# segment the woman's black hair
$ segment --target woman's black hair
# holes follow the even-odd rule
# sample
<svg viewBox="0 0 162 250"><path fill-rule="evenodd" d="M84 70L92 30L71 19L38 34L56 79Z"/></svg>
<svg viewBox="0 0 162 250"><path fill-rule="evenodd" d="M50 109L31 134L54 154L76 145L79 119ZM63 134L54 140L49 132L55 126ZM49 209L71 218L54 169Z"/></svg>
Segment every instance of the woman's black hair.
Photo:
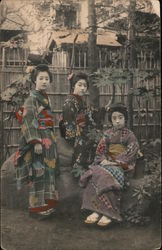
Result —
<svg viewBox="0 0 162 250"><path fill-rule="evenodd" d="M122 103L113 103L113 105L112 103L108 112L108 119L112 124L112 113L115 112L119 112L123 114L125 118L125 123L127 123L128 117L128 111L126 106Z"/></svg>
<svg viewBox="0 0 162 250"><path fill-rule="evenodd" d="M89 80L87 74L83 72L79 72L77 73L72 75L72 76L70 80L70 89L73 90L75 86L75 85L79 80L84 79L85 80L87 85L87 90L89 86Z"/></svg>
<svg viewBox="0 0 162 250"><path fill-rule="evenodd" d="M44 64L40 64L38 65L32 70L31 75L31 79L34 84L36 80L36 78L39 72L47 72L49 76L50 80L51 83L52 81L52 75L49 69L48 65Z"/></svg>

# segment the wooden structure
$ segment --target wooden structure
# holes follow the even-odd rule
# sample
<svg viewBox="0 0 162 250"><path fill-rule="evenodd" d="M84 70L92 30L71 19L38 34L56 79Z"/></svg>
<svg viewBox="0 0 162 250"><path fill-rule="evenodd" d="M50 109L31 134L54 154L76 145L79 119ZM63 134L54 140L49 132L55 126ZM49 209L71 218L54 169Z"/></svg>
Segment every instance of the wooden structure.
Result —
<svg viewBox="0 0 162 250"><path fill-rule="evenodd" d="M7 46L3 46L1 43L0 50L0 64L2 68L13 66L25 66L27 61L27 57L29 52L29 49L27 48L16 47L14 48Z"/></svg>
<svg viewBox="0 0 162 250"><path fill-rule="evenodd" d="M52 51L52 66L56 68L69 68L70 66L73 50L74 52L74 68L83 69L88 69L88 32L80 29L78 30L65 30L53 31L49 40L47 44L47 50ZM110 62L112 53L117 53L117 50L120 50L121 44L117 40L116 32L111 31L107 32L100 30L97 35L97 50L98 55L96 59L98 68L108 67ZM76 38L75 45L74 43L75 37Z"/></svg>
<svg viewBox="0 0 162 250"><path fill-rule="evenodd" d="M135 88L143 88L147 90L149 98L145 98L145 96L134 96L133 101L133 128L135 133L140 141L154 139L160 137L161 117L160 72L160 59L151 51L139 50L136 56L136 70L143 72L149 72L154 76L143 81L140 80L140 73L134 80L134 84ZM66 36L58 37L52 37L48 44L48 48L53 50L52 57L52 64L50 65L50 69L53 75L53 81L49 90L48 91L49 97L50 97L55 118L55 127L57 135L58 133L58 122L64 101L70 90L68 79L74 39L76 32L72 37L66 33ZM5 90L7 85L25 74L27 55L28 51L19 49L9 48L5 49L1 52L0 65L0 79L1 91ZM2 143L3 161L18 148L18 139L20 136L20 128L16 120L8 120L7 118L12 111L10 106L5 104L1 105L1 115L3 121L1 131ZM117 56L118 60L118 68L121 69L125 67L125 51L121 45L112 37L112 46L105 46L104 43L110 42L110 35L108 40L102 36L98 35L98 56L96 59L98 62L98 68L103 69L109 68L110 65ZM75 57L73 72L80 70L88 72L87 51L86 41L88 36L84 33L79 35L76 42L74 59ZM99 100L100 106L104 106L108 103L112 96L112 85L108 85L99 88L100 95ZM115 101L121 101L127 104L128 90L128 83L126 83L121 86L117 84L116 85ZM108 121L106 115L105 122L105 128ZM88 103L88 93L86 97L87 105Z"/></svg>

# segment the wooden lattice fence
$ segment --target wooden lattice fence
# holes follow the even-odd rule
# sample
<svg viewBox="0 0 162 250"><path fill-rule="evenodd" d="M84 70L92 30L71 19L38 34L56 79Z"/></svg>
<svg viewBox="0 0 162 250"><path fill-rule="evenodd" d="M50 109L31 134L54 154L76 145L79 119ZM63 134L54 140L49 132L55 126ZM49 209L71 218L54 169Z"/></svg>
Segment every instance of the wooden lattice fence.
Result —
<svg viewBox="0 0 162 250"><path fill-rule="evenodd" d="M147 100L143 97L134 97L133 104L134 111L133 116L133 123L134 131L137 136L139 140L148 139L160 138L161 117L161 97L159 93L158 95L152 96ZM56 133L58 133L58 124L59 116L62 110L62 107L66 97L70 91L69 87L69 83L67 79L69 72L69 68L64 65L60 65L56 67L52 64L50 68L53 75L53 81L48 92L51 102L55 118L55 125ZM18 146L18 142L20 137L20 129L18 124L15 119L11 120L7 120L7 118L11 112L11 108L5 104L1 105L1 113L3 122L2 123L1 134L3 158L4 159L10 155L15 151ZM151 55L147 58L145 54L141 52L141 56L136 58L136 67L143 71L150 70L151 72L155 72L159 73L152 79L141 82L137 77L134 81L134 88L145 86L148 90L153 89L160 90L160 65L159 61ZM6 67L1 67L0 70L1 78L0 76L1 92L5 89L8 84L25 74L25 70L26 66L22 64L18 65L7 63ZM126 83L121 87L116 85L115 101L122 101L128 105L128 84ZM106 86L100 87L100 106L104 106L108 103L112 96L112 88L111 84ZM86 97L87 105L88 103L88 94ZM107 115L105 121L105 127L107 123ZM78 68L73 70L76 71L80 69L80 67L76 67ZM81 68L81 69L86 71L88 68ZM123 61L121 63L120 67L123 67ZM102 65L102 62L99 63Z"/></svg>

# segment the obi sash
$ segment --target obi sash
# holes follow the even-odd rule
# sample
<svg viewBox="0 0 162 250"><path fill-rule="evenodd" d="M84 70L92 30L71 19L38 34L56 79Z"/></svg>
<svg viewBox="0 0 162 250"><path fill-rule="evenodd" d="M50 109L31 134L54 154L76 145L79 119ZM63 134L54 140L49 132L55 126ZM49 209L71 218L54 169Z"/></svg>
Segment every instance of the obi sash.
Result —
<svg viewBox="0 0 162 250"><path fill-rule="evenodd" d="M113 159L119 155L120 154L124 152L125 150L126 152L126 147L124 145L120 144L110 144L109 149L109 153L108 151L109 154L112 158Z"/></svg>
<svg viewBox="0 0 162 250"><path fill-rule="evenodd" d="M53 128L54 124L52 112L49 110L43 109L39 115L38 119L39 127L40 129L44 129L48 127L51 128Z"/></svg>

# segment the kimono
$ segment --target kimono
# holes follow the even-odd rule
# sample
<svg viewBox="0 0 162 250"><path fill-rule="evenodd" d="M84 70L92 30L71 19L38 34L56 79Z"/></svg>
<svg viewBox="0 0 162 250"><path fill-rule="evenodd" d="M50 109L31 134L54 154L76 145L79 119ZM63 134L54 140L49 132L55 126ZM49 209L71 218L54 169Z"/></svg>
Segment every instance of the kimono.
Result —
<svg viewBox="0 0 162 250"><path fill-rule="evenodd" d="M139 145L135 136L133 132L126 128L122 128L121 130L115 130L114 128L110 128L105 132L103 137L98 145L96 152L96 156L94 162L90 167L88 171L83 174L80 179L80 186L85 188L84 193L83 191L82 209L90 210L106 216L111 219L119 221L123 220L122 219L120 213L120 206L121 192L124 186L124 178L125 172L133 170L135 166ZM102 160L107 160L112 162L117 161L117 164L113 166L105 162L105 163L101 164Z"/></svg>
<svg viewBox="0 0 162 250"><path fill-rule="evenodd" d="M63 108L63 117L65 129L65 140L67 141L74 146L74 152L72 162L73 166L81 165L85 169L87 169L89 164L93 162L98 142L97 144L95 140L90 138L89 135L90 131L95 130L94 133L98 133L98 132L101 127L101 122L105 114L105 110L103 107L101 110L97 111L88 110L85 103L82 98L82 97L73 94L73 95L68 96L68 97L65 101Z"/></svg>
<svg viewBox="0 0 162 250"><path fill-rule="evenodd" d="M46 93L44 92L34 90L26 100L23 107L21 126L22 137L20 142L19 149L16 153L15 158L15 166L17 182L18 189L22 183L27 182L29 183L29 211L32 213L43 212L55 207L58 200L58 193L55 186L55 176L57 172L58 168L58 158L56 144L56 140L53 128L54 127L53 118L48 97ZM42 154L36 154L34 151L34 145L37 143L41 143L42 147Z"/></svg>

